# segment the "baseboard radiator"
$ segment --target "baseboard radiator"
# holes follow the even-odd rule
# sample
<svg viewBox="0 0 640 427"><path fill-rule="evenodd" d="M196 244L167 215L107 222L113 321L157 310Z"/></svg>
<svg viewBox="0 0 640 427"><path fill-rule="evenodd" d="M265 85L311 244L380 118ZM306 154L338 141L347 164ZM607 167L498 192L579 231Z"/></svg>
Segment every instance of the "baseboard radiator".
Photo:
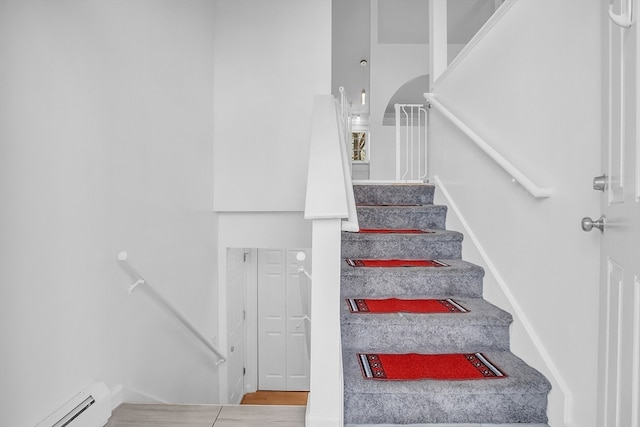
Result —
<svg viewBox="0 0 640 427"><path fill-rule="evenodd" d="M103 427L108 421L111 415L111 393L104 383L93 383L78 394L40 423L35 427Z"/></svg>

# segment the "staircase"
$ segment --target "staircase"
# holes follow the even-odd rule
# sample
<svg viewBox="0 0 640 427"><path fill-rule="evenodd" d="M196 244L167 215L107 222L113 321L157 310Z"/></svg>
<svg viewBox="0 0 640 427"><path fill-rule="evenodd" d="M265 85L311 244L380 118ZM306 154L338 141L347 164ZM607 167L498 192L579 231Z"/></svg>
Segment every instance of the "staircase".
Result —
<svg viewBox="0 0 640 427"><path fill-rule="evenodd" d="M445 263L448 267L353 267L344 262L341 273L341 319L344 377L344 424L419 424L440 423L543 424L547 422L546 409L550 384L543 376L510 352L509 326L512 321L511 315L482 299L483 268L461 260L462 234L445 229L446 207L433 205L434 186L426 184L354 185L360 229L419 229L431 231L427 234L392 233L388 234L342 232L342 257L360 259L436 259ZM364 379L357 353L421 353L432 354L481 352L508 376L503 378L464 380L388 380ZM346 302L346 298L454 299L470 312L465 313L391 314L351 313Z"/></svg>

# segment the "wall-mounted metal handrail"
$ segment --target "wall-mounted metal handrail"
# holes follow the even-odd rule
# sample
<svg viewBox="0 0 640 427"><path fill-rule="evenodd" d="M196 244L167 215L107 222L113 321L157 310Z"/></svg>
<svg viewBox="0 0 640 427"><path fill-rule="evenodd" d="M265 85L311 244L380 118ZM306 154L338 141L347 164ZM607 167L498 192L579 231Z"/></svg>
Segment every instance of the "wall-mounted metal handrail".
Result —
<svg viewBox="0 0 640 427"><path fill-rule="evenodd" d="M127 262L128 254L123 251L119 253L117 258L121 265L135 280L128 288L129 295L139 285L146 284L147 288L154 297L170 312L195 336L219 359L215 364L216 366L226 361L225 357L221 353L177 308L139 273Z"/></svg>
<svg viewBox="0 0 640 427"><path fill-rule="evenodd" d="M630 28L633 24L633 18L632 14L633 4L633 0L627 0L627 7L625 12L623 9L619 15L613 12L613 0L609 0L609 8L608 13L611 20L613 22L617 25L624 28ZM623 0L621 2L621 9L624 2Z"/></svg>
<svg viewBox="0 0 640 427"><path fill-rule="evenodd" d="M511 163L507 160L484 140L458 118L449 110L438 101L432 93L425 93L424 96L431 106L433 106L464 133L480 148L512 177L514 181L522 185L534 198L549 198L552 194L552 189L539 187Z"/></svg>

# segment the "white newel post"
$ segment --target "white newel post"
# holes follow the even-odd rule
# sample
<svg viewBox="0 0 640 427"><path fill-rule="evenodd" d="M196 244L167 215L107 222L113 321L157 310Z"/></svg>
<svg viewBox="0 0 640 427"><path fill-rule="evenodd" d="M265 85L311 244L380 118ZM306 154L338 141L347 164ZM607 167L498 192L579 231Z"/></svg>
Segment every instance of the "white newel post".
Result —
<svg viewBox="0 0 640 427"><path fill-rule="evenodd" d="M312 330L311 339L311 363L310 390L306 419L306 427L341 427L343 423L343 393L341 343L340 339L339 286L334 285L340 282L341 219L337 218L313 219L312 232L313 241L312 250L313 256L312 263L313 279L311 305Z"/></svg>

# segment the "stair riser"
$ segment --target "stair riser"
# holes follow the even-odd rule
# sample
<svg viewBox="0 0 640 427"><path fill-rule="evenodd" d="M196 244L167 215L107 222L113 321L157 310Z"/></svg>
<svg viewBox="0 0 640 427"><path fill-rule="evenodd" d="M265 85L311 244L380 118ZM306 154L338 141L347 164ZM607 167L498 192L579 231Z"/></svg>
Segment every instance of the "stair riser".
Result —
<svg viewBox="0 0 640 427"><path fill-rule="evenodd" d="M406 269L401 274L393 272L384 272L368 271L355 275L344 273L341 282L341 298L359 298L365 295L369 298L433 298L466 297L478 298L482 296L482 272L472 272L452 275L446 274L430 275L426 276L417 271L410 271Z"/></svg>
<svg viewBox="0 0 640 427"><path fill-rule="evenodd" d="M546 393L527 394L460 394L438 395L420 394L414 395L368 394L346 394L345 399L345 424L384 424L471 423L475 425L485 423L499 424L532 423L547 423L546 410L547 401ZM486 381L502 381L498 379Z"/></svg>
<svg viewBox="0 0 640 427"><path fill-rule="evenodd" d="M461 241L448 238L443 239L430 235L379 235L378 238L367 239L363 238L357 239L343 238L342 243L342 257L347 258L395 259L461 259ZM395 238L393 238L386 237L391 236Z"/></svg>
<svg viewBox="0 0 640 427"><path fill-rule="evenodd" d="M509 325L467 325L462 322L457 322L450 325L441 325L431 326L426 321L414 324L374 325L351 324L343 322L342 329L343 349L353 349L359 352L404 353L443 353L472 352L492 350L509 350ZM464 314L450 314L450 316L464 316Z"/></svg>
<svg viewBox="0 0 640 427"><path fill-rule="evenodd" d="M415 204L424 205L433 203L434 190L434 186L430 185L354 185L354 193L356 204Z"/></svg>
<svg viewBox="0 0 640 427"><path fill-rule="evenodd" d="M388 228L392 229L413 228L426 230L429 229L441 230L445 229L447 208L444 206L437 206L431 205L422 207L357 207L358 221L361 228L383 229Z"/></svg>

